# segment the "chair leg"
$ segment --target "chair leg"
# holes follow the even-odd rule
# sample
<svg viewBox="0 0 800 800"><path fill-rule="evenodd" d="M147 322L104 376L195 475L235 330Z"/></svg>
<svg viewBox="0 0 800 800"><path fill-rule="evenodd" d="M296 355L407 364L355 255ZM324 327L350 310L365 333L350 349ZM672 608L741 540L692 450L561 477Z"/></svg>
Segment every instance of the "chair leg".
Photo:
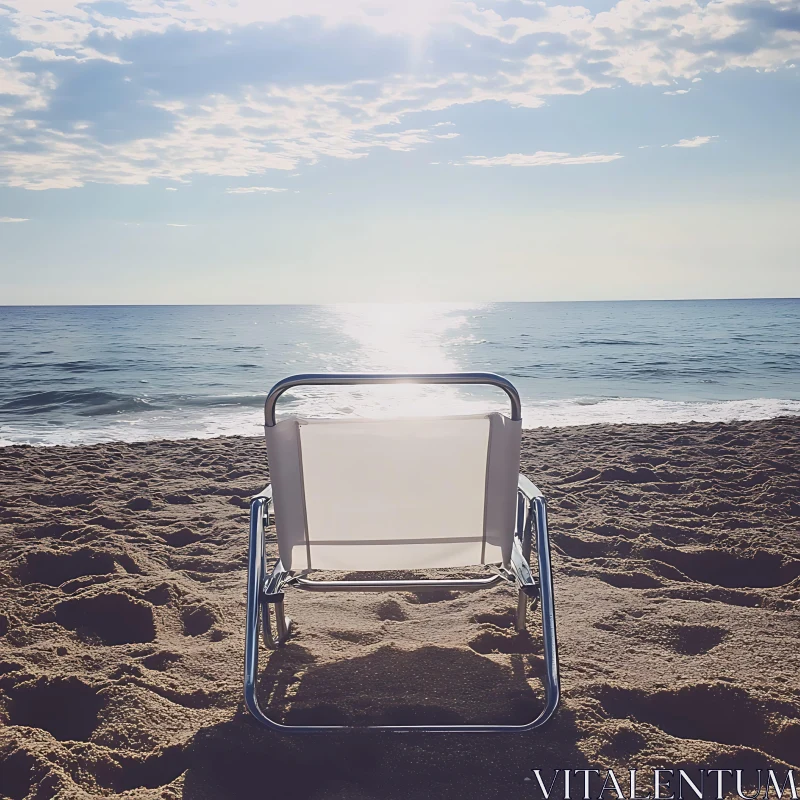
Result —
<svg viewBox="0 0 800 800"><path fill-rule="evenodd" d="M259 595L262 632L263 641L268 648L273 649L283 644L289 636L291 620L285 616L283 587L289 576L280 559L275 562L271 575L262 583ZM272 622L273 612L275 619L275 632L273 635ZM270 610L274 607L274 612Z"/></svg>
<svg viewBox="0 0 800 800"><path fill-rule="evenodd" d="M292 619L285 617L284 600L273 601L261 600L261 618L262 636L265 646L274 650L288 639L291 631ZM272 630L272 607L274 607L275 623L275 634Z"/></svg>
<svg viewBox="0 0 800 800"><path fill-rule="evenodd" d="M515 625L516 632L522 632L526 630L527 626L528 597L520 588L518 591L518 598L516 610Z"/></svg>
<svg viewBox="0 0 800 800"><path fill-rule="evenodd" d="M539 580L539 589L538 598L541 604L545 674L546 707L541 716L542 721L548 720L554 713L560 698L560 686L556 626L553 595L552 573L546 502L543 496L533 498L531 511L535 525Z"/></svg>
<svg viewBox="0 0 800 800"><path fill-rule="evenodd" d="M518 492L517 499L517 512L515 537L527 567L530 571L530 558L532 546L532 529L535 513L534 506L530 501L526 502L522 494ZM529 593L520 586L518 590L518 597L515 618L515 630L521 633L527 629L527 618ZM534 608L536 601L534 597Z"/></svg>

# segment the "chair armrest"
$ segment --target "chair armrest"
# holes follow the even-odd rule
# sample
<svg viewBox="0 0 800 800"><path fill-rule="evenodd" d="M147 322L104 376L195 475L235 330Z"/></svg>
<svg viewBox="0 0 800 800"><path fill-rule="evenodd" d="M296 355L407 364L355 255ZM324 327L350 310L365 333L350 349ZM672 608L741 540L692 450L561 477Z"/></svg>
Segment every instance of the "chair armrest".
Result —
<svg viewBox="0 0 800 800"><path fill-rule="evenodd" d="M261 498L265 498L268 502L272 502L272 487L269 483L262 491L255 495L251 496L251 501Z"/></svg>
<svg viewBox="0 0 800 800"><path fill-rule="evenodd" d="M538 497L543 497L542 493L535 484L524 475L520 473L518 479L518 490L530 501Z"/></svg>

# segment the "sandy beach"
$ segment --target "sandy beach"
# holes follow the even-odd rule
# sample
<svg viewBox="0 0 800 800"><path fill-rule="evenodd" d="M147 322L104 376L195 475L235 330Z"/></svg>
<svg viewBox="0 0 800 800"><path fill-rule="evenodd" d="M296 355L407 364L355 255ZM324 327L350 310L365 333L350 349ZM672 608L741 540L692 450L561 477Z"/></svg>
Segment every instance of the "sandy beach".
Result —
<svg viewBox="0 0 800 800"><path fill-rule="evenodd" d="M375 799L542 797L531 780L531 769L677 766L800 767L800 417L758 422L556 428L524 431L522 469L549 497L563 698L556 718L544 731L514 736L343 734L296 738L265 732L244 712L241 695L248 498L269 480L262 440L235 438L0 450L0 795L13 799L109 797L220 800L247 797ZM294 722L526 722L542 705L539 614L531 614L530 635L513 632L514 591L499 588L472 594L287 594L287 611L296 623L292 640L273 655L262 650L262 702L276 718ZM272 530L268 553L277 552Z"/></svg>

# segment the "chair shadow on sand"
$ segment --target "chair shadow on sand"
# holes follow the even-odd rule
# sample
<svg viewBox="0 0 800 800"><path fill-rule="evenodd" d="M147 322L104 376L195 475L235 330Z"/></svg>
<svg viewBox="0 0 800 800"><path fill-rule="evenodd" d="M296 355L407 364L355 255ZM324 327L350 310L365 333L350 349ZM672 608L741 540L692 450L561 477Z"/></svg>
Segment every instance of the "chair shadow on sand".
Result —
<svg viewBox="0 0 800 800"><path fill-rule="evenodd" d="M548 768L581 761L576 745L579 735L569 709L564 707L544 730L518 734L483 734L391 733L361 730L307 735L282 735L259 726L240 706L232 719L199 731L189 748L184 797L190 800L251 796L371 798L494 797L502 785L515 795L524 789L532 768ZM544 691L527 683L544 675L544 667L530 638L525 652L510 655L510 666L467 649L427 646L407 651L388 644L360 657L319 664L306 648L291 642L272 654L260 677L260 703L270 717L286 723L331 725L492 723L523 724L535 718L543 705Z"/></svg>

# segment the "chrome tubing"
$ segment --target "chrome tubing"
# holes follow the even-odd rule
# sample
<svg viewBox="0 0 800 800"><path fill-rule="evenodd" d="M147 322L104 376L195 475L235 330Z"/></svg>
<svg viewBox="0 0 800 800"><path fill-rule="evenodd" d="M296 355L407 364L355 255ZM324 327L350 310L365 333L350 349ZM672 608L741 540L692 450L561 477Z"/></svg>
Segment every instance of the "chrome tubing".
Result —
<svg viewBox="0 0 800 800"><path fill-rule="evenodd" d="M259 616L265 573L263 525L265 506L270 499L263 493L252 499L250 521L250 543L248 567L248 586L245 643L244 697L247 709L256 720L271 730L289 734L302 734L369 730L398 733L520 733L534 730L543 726L552 718L560 700L560 689L550 553L547 526L546 504L540 494L532 499L535 516L542 616L545 670L545 706L537 717L527 724L517 725L468 724L460 725L404 725L354 726L332 725L288 725L274 721L261 711L256 694L256 681L258 672Z"/></svg>
<svg viewBox="0 0 800 800"><path fill-rule="evenodd" d="M310 591L327 592L331 591L364 592L407 591L421 592L435 590L449 589L461 591L475 591L492 587L509 579L498 573L486 578L464 579L438 579L367 581L316 581L298 577L292 584L299 589Z"/></svg>
<svg viewBox="0 0 800 800"><path fill-rule="evenodd" d="M258 668L259 624L261 601L261 593L264 577L264 542L263 529L264 511L269 499L263 493L251 499L246 614L244 681L244 697L246 707L254 717L271 728L275 724L261 713L256 696L256 680Z"/></svg>
<svg viewBox="0 0 800 800"><path fill-rule="evenodd" d="M291 629L292 619L285 617L284 605L283 601L279 601L272 603L262 602L261 607L261 616L262 636L265 646L272 650L276 649L287 640ZM273 634L271 623L272 612L270 610L272 605L275 609L275 619L276 633Z"/></svg>
<svg viewBox="0 0 800 800"><path fill-rule="evenodd" d="M548 721L554 714L560 699L560 684L553 585L546 503L545 498L539 493L532 502L535 513L539 583L543 632L543 643L545 667L545 690L546 702L545 707L532 727L538 727Z"/></svg>
<svg viewBox="0 0 800 800"><path fill-rule="evenodd" d="M490 385L501 389L508 395L511 405L511 419L515 421L521 420L521 403L519 395L513 384L505 378L493 373L474 372L466 373L335 373L301 374L285 378L274 385L265 401L265 427L272 427L276 424L275 413L277 400L286 391L298 386L364 385L377 384L404 384Z"/></svg>
<svg viewBox="0 0 800 800"><path fill-rule="evenodd" d="M524 475L521 472L518 477L518 491L522 493L524 497L530 501L534 500L536 498L543 498L543 494L534 483Z"/></svg>

